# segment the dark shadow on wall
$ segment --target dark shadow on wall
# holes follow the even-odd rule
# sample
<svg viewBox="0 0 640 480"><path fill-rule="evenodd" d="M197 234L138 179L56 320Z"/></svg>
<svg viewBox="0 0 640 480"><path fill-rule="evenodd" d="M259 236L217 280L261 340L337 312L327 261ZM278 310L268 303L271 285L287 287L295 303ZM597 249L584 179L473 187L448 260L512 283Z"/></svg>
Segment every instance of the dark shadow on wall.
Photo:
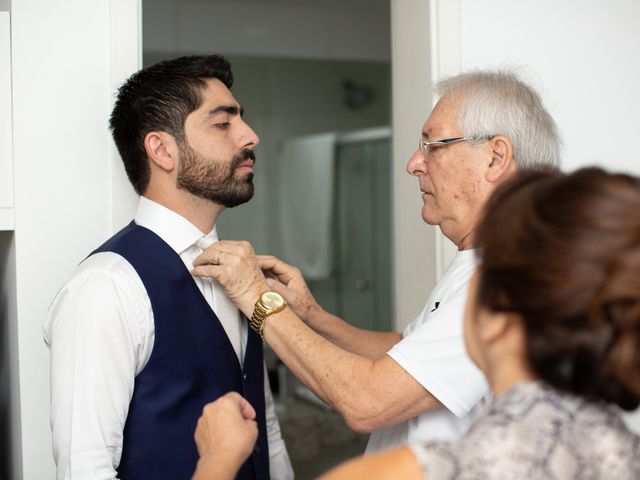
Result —
<svg viewBox="0 0 640 480"><path fill-rule="evenodd" d="M9 297L15 294L15 289L8 286L15 285L15 260L14 237L13 232L4 231L0 233L0 278L2 285L0 292L0 480L22 478L19 465L14 465L13 460L20 456L20 445L16 445L13 439L21 437L14 431L20 427L16 407L15 409L12 387L17 378L17 352L15 346L16 336L15 299Z"/></svg>

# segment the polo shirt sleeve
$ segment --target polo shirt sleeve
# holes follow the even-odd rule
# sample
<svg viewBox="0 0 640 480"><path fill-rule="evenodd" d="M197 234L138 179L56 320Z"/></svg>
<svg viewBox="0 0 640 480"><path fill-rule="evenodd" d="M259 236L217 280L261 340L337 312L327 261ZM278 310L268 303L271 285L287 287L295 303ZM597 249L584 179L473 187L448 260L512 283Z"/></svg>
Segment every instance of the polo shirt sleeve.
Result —
<svg viewBox="0 0 640 480"><path fill-rule="evenodd" d="M466 297L466 288L462 288L445 302L440 303L434 312L425 312L406 330L404 338L389 351L388 355L392 358L442 404L457 417L464 417L486 394L488 387L484 376L467 355L463 337L463 316ZM421 318L427 314L427 319Z"/></svg>

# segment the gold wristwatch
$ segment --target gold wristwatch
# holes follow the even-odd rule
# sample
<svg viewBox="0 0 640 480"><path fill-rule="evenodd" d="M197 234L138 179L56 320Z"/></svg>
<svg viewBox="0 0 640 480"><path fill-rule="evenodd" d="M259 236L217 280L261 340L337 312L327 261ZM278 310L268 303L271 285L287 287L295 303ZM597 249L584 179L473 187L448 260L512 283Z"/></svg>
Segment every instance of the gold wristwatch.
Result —
<svg viewBox="0 0 640 480"><path fill-rule="evenodd" d="M262 293L255 305L254 312L249 320L249 324L253 330L259 334L264 342L264 337L263 333L265 324L265 320L267 316L280 312L287 306L287 304L283 297L278 293L273 291L267 291Z"/></svg>

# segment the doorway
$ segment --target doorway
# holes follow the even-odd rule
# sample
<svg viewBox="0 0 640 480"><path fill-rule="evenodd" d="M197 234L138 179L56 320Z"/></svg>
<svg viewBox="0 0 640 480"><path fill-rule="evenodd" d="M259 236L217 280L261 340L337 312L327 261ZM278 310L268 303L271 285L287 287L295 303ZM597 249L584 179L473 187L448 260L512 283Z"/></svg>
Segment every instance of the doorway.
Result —
<svg viewBox="0 0 640 480"><path fill-rule="evenodd" d="M224 212L217 225L220 238L250 240L256 252L274 254L295 265L296 252L283 248L284 212L288 205L299 206L301 195L282 204L282 176L289 166L281 153L287 142L315 135L329 135L334 139L323 174L330 176L323 202L331 215L323 231L328 239L313 252L328 262L307 276L310 288L323 307L362 328L388 330L392 328L391 219L391 81L389 0L330 0L323 2L308 0L251 1L205 0L143 0L143 65L149 65L162 59L191 54L219 53L230 59L235 79L232 91L246 111L244 117L262 139L256 151L254 199L245 205ZM283 435L298 479L312 478L345 459L362 453L368 437L350 431L342 419L303 387L268 348L264 351ZM300 229L313 222L318 204L309 207L307 219L303 218L295 226ZM304 189L320 189L316 181L300 176L295 182ZM366 23L367 29L353 27Z"/></svg>

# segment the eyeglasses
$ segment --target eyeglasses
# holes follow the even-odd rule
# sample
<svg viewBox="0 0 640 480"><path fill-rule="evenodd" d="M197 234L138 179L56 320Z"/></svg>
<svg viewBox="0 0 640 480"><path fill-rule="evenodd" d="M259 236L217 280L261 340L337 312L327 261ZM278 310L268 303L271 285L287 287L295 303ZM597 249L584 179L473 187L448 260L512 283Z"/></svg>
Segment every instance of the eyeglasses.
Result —
<svg viewBox="0 0 640 480"><path fill-rule="evenodd" d="M472 136L470 137L459 137L430 141L419 140L419 148L423 156L427 157L430 152L431 148L444 146L455 143L464 141L485 140L489 140L493 136Z"/></svg>

